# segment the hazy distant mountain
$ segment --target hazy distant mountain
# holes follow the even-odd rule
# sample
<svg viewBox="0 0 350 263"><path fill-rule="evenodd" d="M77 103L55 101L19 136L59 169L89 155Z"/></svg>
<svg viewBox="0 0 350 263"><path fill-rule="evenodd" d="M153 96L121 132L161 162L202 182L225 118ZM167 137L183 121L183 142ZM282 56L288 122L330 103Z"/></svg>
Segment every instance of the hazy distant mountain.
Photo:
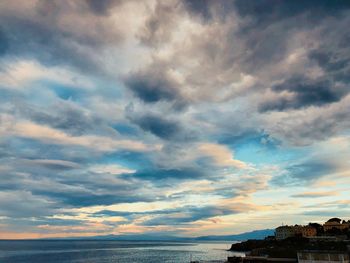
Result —
<svg viewBox="0 0 350 263"><path fill-rule="evenodd" d="M250 239L262 239L270 235L274 234L274 229L264 229L262 230L257 230L234 235L210 236L203 236L191 238L186 237L172 236L167 236L154 234L128 235L109 235L89 237L69 238L70 239L79 239L110 240L133 241L178 241L184 242L207 241L240 241Z"/></svg>
<svg viewBox="0 0 350 263"><path fill-rule="evenodd" d="M109 235L99 236L87 237L71 238L74 239L80 239L101 240L111 240L130 241L187 241L194 240L185 237L169 236L159 235L155 235L139 234L141 235L135 234L131 234L129 235Z"/></svg>
<svg viewBox="0 0 350 263"><path fill-rule="evenodd" d="M229 241L240 241L250 239L263 239L268 236L270 235L274 235L274 230L272 229L264 229L262 230L257 230L234 235L213 236L205 236L197 237L196 240L205 241L218 241L222 240Z"/></svg>

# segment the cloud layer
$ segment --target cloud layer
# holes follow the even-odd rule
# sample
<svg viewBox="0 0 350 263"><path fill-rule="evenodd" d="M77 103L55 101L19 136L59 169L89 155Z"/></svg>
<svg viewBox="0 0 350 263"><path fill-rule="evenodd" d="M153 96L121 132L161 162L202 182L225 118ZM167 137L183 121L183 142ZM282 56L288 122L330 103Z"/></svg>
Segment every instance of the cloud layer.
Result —
<svg viewBox="0 0 350 263"><path fill-rule="evenodd" d="M349 41L350 5L348 1L309 1L304 3L292 1L220 1L171 0L127 1L112 0L48 1L29 0L0 2L0 238L65 236L137 233L168 233L180 235L229 234L258 228L273 227L281 221L295 223L326 219L332 213L337 216L338 206L347 206L350 163L350 94L350 54ZM326 204L328 213L319 210L319 204Z"/></svg>

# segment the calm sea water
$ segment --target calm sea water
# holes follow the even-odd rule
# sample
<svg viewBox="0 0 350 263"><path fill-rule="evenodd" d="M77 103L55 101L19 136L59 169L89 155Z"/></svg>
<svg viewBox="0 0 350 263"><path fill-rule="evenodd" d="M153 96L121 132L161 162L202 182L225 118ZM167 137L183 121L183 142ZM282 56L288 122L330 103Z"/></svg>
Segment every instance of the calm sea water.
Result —
<svg viewBox="0 0 350 263"><path fill-rule="evenodd" d="M164 242L112 241L75 241L71 240L67 241L60 240L50 241L8 241L2 240L0 243L0 263L7 263L96 263L128 263L132 262L139 263L189 263L191 258L195 260L211 261L216 260L221 263L230 255L242 255L238 253L227 251L231 244L230 242L224 243L186 243Z"/></svg>

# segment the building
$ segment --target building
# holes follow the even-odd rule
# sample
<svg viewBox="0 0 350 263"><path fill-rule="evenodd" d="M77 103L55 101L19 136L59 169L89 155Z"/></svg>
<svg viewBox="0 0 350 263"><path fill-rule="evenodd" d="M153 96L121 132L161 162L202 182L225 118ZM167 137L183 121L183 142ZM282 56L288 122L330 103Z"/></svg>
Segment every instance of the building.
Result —
<svg viewBox="0 0 350 263"><path fill-rule="evenodd" d="M282 240L290 237L294 237L295 235L295 230L293 226L280 226L275 229L275 234L276 240Z"/></svg>
<svg viewBox="0 0 350 263"><path fill-rule="evenodd" d="M256 256L250 256L240 257L234 256L232 257L228 257L227 262L231 263L270 263L268 262L275 263L292 263L297 262L297 259L295 258L275 258Z"/></svg>
<svg viewBox="0 0 350 263"><path fill-rule="evenodd" d="M306 226L296 225L294 226L281 226L275 229L275 236L277 240L280 240L285 239L289 237L299 236L306 237L313 237L317 235L317 229L311 226Z"/></svg>
<svg viewBox="0 0 350 263"><path fill-rule="evenodd" d="M340 220L342 219L336 218L332 218L325 222L325 224L323 226L325 232L334 229L345 230L350 228L350 223L349 221L347 222Z"/></svg>
<svg viewBox="0 0 350 263"><path fill-rule="evenodd" d="M349 263L349 253L344 251L322 251L324 250L316 251L318 250L313 251L309 251L305 250L306 251L301 251L297 252L298 262L301 263L327 263L325 262L332 263Z"/></svg>
<svg viewBox="0 0 350 263"><path fill-rule="evenodd" d="M334 242L339 241L339 240L338 236L326 236L322 235L324 236L317 236L311 237L308 239L312 242Z"/></svg>
<svg viewBox="0 0 350 263"><path fill-rule="evenodd" d="M301 235L304 237L313 237L317 235L317 231L316 228L315 228L311 226L303 226L301 229Z"/></svg>

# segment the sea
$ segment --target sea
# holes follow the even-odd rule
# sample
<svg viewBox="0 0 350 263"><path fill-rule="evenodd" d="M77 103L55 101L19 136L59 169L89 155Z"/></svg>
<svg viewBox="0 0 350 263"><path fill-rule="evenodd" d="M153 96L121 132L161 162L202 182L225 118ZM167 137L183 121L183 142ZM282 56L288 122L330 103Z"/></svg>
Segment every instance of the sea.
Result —
<svg viewBox="0 0 350 263"><path fill-rule="evenodd" d="M224 262L228 257L233 255L242 256L242 253L227 251L234 242L214 243L195 243L144 241L126 241L78 240L27 240L23 241L17 240L0 240L0 263L189 263L190 261L209 262Z"/></svg>

